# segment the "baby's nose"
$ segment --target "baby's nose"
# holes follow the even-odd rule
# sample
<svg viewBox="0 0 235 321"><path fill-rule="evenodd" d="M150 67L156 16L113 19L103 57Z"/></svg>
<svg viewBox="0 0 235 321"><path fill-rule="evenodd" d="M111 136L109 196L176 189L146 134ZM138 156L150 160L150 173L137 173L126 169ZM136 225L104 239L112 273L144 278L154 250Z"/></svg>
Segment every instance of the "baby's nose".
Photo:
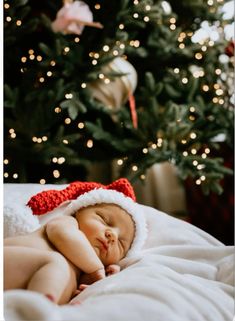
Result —
<svg viewBox="0 0 235 321"><path fill-rule="evenodd" d="M106 231L106 236L109 242L113 242L112 243L116 241L118 236L117 237L117 233L113 228L112 230L110 229Z"/></svg>

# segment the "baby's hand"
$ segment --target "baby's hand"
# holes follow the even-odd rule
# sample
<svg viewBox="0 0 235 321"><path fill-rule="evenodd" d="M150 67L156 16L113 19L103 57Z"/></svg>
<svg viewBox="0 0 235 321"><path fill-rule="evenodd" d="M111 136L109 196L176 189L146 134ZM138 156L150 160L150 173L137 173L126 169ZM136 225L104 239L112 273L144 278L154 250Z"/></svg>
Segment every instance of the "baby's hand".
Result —
<svg viewBox="0 0 235 321"><path fill-rule="evenodd" d="M117 273L120 272L120 266L115 264L110 264L112 265L108 265L105 269L106 275L109 276Z"/></svg>

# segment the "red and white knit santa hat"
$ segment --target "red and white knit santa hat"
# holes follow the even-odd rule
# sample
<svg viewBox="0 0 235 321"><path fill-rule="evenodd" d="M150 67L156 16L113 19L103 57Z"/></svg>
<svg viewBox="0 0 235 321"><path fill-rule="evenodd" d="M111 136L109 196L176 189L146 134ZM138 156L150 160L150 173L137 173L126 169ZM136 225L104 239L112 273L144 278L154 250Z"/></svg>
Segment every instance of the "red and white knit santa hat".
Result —
<svg viewBox="0 0 235 321"><path fill-rule="evenodd" d="M127 256L129 256L140 250L143 246L147 236L147 227L145 218L140 206L135 202L136 200L133 188L128 180L124 178L121 178L108 185L104 185L96 182L74 182L64 189L60 191L56 190L50 190L41 192L32 197L27 204L32 210L34 215L40 215L51 211L65 202L69 202L64 211L64 215L71 215L80 209L85 207L102 203L116 204L122 208L128 213L130 214L135 224L135 235L130 249Z"/></svg>

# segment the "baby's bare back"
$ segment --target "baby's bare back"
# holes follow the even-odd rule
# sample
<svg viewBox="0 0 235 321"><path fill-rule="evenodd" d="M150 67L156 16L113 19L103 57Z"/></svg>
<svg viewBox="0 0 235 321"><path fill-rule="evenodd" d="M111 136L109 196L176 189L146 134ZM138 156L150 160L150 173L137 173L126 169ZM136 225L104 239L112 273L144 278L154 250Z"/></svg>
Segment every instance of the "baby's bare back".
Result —
<svg viewBox="0 0 235 321"><path fill-rule="evenodd" d="M46 225L29 234L15 237L11 237L4 239L4 290L18 288L25 289L29 288L29 283L35 273L44 265L48 265L49 262L54 264L53 276L56 273L60 273L60 270L65 271L69 271L69 277L66 284L65 290L58 301L60 305L68 302L75 291L77 287L77 278L79 277L80 273L79 269L69 261L61 253L60 254L49 240L46 233ZM39 291L37 283L36 291L43 293L47 293L48 289L48 282L39 284ZM61 283L61 278L65 280L65 274L62 274L57 283ZM17 272L14 266L18 267ZM48 280L52 279L48 276Z"/></svg>
<svg viewBox="0 0 235 321"><path fill-rule="evenodd" d="M55 247L52 245L48 239L46 232L46 226L42 226L42 227L31 233L24 235L19 236L11 237L4 239L4 246L21 246L25 247L36 248L42 250L52 251L56 251Z"/></svg>

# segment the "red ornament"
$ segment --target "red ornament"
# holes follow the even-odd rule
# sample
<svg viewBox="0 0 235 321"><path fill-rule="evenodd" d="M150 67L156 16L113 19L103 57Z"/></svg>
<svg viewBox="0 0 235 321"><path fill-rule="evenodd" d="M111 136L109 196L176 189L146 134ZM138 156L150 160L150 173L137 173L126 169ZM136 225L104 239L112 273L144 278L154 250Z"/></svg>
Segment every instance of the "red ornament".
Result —
<svg viewBox="0 0 235 321"><path fill-rule="evenodd" d="M228 45L225 49L225 53L230 57L234 56L234 53L235 41L230 41Z"/></svg>

